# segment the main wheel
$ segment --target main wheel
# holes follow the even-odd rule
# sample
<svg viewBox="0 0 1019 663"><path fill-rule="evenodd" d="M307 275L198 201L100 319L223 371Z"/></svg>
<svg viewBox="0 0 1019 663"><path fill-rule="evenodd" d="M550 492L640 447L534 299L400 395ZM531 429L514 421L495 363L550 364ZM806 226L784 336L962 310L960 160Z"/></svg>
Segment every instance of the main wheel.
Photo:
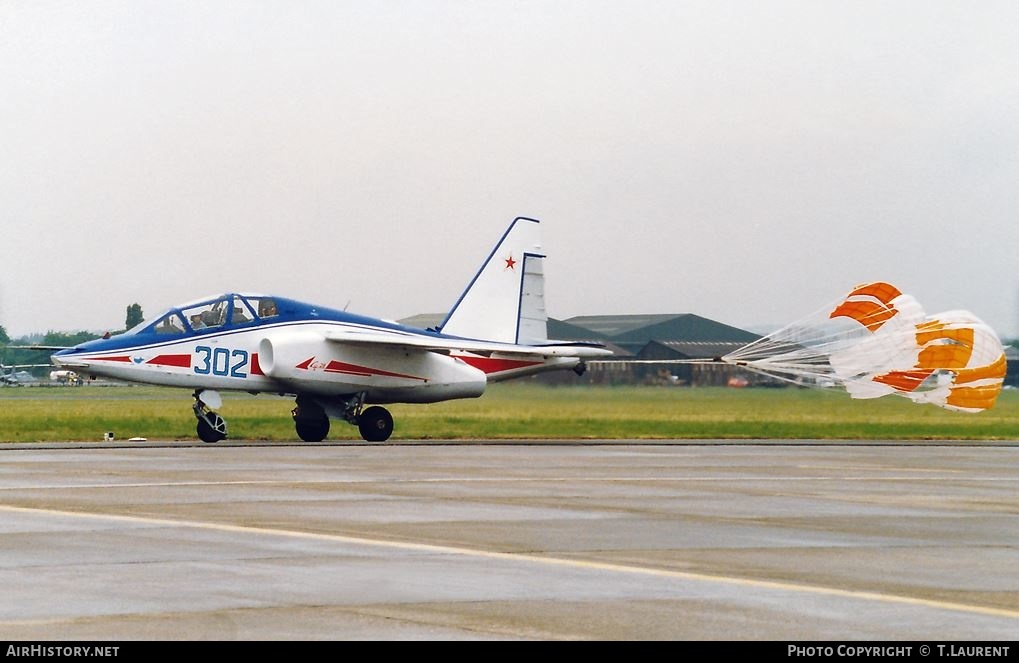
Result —
<svg viewBox="0 0 1019 663"><path fill-rule="evenodd" d="M198 419L197 428L197 433L200 439L206 443L215 443L226 438L226 422L221 416L214 412L210 412Z"/></svg>
<svg viewBox="0 0 1019 663"><path fill-rule="evenodd" d="M364 410L358 418L358 427L364 441L378 442L382 442L387 440L393 432L394 425L392 416L386 409L378 406L373 406Z"/></svg>
<svg viewBox="0 0 1019 663"><path fill-rule="evenodd" d="M320 442L327 436L330 428L329 418L322 406L313 399L306 396L298 396L295 407L292 412L297 434L304 442Z"/></svg>
<svg viewBox="0 0 1019 663"><path fill-rule="evenodd" d="M304 418L295 418L295 426L297 434L303 441L310 442L319 442L323 440L327 437L330 427L329 418L324 416L320 419Z"/></svg>

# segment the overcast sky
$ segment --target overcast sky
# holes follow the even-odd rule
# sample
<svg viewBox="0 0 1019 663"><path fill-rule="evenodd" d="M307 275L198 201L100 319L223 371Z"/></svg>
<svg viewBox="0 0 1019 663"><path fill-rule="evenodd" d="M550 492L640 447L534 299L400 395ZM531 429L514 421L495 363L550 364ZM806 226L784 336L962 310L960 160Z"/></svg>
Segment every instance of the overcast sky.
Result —
<svg viewBox="0 0 1019 663"><path fill-rule="evenodd" d="M608 313L695 313L737 326L783 325L833 300L861 281L890 280L933 311L967 307L1009 338L1019 334L1019 2L630 1L341 1L0 0L0 322L14 336L36 331L120 328L128 303L139 302L149 317L171 305L228 289L269 292L390 319L448 309L513 217L529 216L543 221L548 311L553 317Z"/></svg>

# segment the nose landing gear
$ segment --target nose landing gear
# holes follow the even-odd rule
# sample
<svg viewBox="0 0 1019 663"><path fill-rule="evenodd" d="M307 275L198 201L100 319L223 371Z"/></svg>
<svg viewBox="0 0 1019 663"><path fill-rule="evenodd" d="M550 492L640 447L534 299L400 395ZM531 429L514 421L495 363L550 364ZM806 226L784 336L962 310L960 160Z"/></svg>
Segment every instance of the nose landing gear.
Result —
<svg viewBox="0 0 1019 663"><path fill-rule="evenodd" d="M202 441L208 443L219 442L227 437L227 423L217 412L213 411L213 407L221 407L222 401L218 393L212 390L194 391L195 402L193 408L197 421L197 434Z"/></svg>

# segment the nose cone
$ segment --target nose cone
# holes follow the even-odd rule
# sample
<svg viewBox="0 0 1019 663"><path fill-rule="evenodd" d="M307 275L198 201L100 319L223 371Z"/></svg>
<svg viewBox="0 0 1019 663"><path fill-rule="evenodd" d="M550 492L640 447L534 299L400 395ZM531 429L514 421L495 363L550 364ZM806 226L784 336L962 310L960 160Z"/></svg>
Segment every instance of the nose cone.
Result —
<svg viewBox="0 0 1019 663"><path fill-rule="evenodd" d="M88 366L87 362L82 361L79 355L82 351L82 345L70 348L62 349L51 355L50 359L53 364L59 368L84 368Z"/></svg>
<svg viewBox="0 0 1019 663"><path fill-rule="evenodd" d="M65 366L64 362L68 356L74 352L74 348L67 348L69 349L59 350L50 356L50 360L53 365L61 368Z"/></svg>

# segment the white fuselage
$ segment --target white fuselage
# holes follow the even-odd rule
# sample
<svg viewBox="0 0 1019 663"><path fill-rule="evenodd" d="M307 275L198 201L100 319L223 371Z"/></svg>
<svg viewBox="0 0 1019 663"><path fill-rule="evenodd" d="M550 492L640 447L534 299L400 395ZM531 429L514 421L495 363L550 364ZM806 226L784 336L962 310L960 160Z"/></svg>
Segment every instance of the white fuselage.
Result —
<svg viewBox="0 0 1019 663"><path fill-rule="evenodd" d="M111 349L81 347L74 354L53 356L56 363L89 375L150 384L187 388L336 396L365 392L367 402L380 403L405 402L422 403L481 396L489 380L497 381L550 369L570 368L580 361L578 357L489 353L481 354L465 350L442 352L392 344L349 344L327 340L330 335L359 332L409 338L406 332L396 333L387 328L333 321L289 321L246 328L193 331L190 335L160 340L158 335L148 335L140 345L124 345Z"/></svg>

